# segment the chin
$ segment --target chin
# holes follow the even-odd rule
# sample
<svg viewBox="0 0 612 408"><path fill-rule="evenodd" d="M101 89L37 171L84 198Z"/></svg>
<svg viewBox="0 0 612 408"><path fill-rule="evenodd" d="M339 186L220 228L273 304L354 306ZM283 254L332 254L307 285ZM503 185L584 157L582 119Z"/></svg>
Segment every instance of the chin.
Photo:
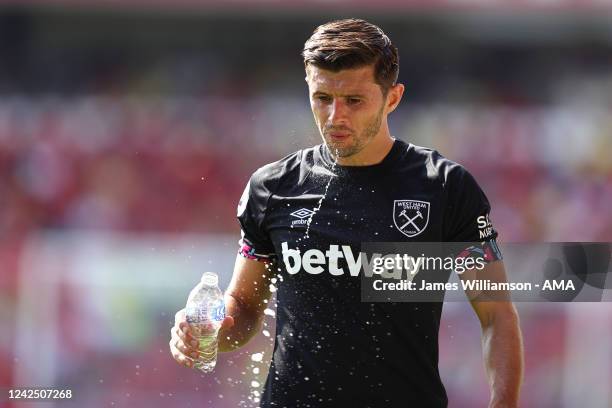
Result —
<svg viewBox="0 0 612 408"><path fill-rule="evenodd" d="M341 147L328 144L329 145L327 145L330 151L335 155L337 154L337 156L343 158L351 156L359 152L358 151L358 150L351 146L352 147Z"/></svg>
<svg viewBox="0 0 612 408"><path fill-rule="evenodd" d="M336 155L336 151L340 157L344 157L349 150L351 150L351 148L344 145L344 143L340 142L341 143L326 140L325 143L330 151Z"/></svg>

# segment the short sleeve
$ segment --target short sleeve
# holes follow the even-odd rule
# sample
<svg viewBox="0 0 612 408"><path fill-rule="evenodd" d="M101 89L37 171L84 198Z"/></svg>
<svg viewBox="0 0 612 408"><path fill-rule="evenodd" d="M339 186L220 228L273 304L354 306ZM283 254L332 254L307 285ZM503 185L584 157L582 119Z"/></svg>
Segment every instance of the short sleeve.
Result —
<svg viewBox="0 0 612 408"><path fill-rule="evenodd" d="M273 260L275 254L273 245L265 229L265 225L266 211L270 193L263 182L254 174L247 184L241 197L237 210L237 217L241 227L241 238L239 242L239 254L249 259L266 262Z"/></svg>
<svg viewBox="0 0 612 408"><path fill-rule="evenodd" d="M447 194L447 203L444 216L444 224L443 229L445 242L477 242L492 241L497 238L497 233L492 224L489 213L491 208L488 199L472 175L460 165L454 164L448 172L445 187Z"/></svg>

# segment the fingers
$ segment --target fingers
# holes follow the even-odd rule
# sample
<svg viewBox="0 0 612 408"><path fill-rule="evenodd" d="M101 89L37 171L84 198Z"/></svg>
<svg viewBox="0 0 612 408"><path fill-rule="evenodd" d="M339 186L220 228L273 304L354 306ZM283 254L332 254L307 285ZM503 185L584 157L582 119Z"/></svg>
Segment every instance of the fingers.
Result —
<svg viewBox="0 0 612 408"><path fill-rule="evenodd" d="M177 335L179 339L193 351L197 351L198 347L198 343L195 337L194 337L190 326L185 319L184 309L180 309L175 316L175 325L172 329L171 335Z"/></svg>
<svg viewBox="0 0 612 408"><path fill-rule="evenodd" d="M184 308L175 314L175 325L171 329L171 338L169 344L170 351L175 361L179 364L189 368L193 367L194 359L198 359L198 341L191 335L188 323L184 320Z"/></svg>
<svg viewBox="0 0 612 408"><path fill-rule="evenodd" d="M170 350L173 357L177 363L187 367L193 367L193 360L199 357L197 346L192 345L195 343L187 343L179 337L178 331L172 331L172 335L169 344Z"/></svg>
<svg viewBox="0 0 612 408"><path fill-rule="evenodd" d="M180 322L186 322L185 312L185 308L183 308L176 312L175 317L175 326L178 326Z"/></svg>
<svg viewBox="0 0 612 408"><path fill-rule="evenodd" d="M171 354L175 361L179 364L183 366L188 368L192 368L193 366L193 359L190 358L185 355L178 349L173 340L171 340L170 343L170 348Z"/></svg>
<svg viewBox="0 0 612 408"><path fill-rule="evenodd" d="M192 333L191 329L187 323L182 323L176 331L177 335L184 344L191 349L197 350L199 345L197 340Z"/></svg>
<svg viewBox="0 0 612 408"><path fill-rule="evenodd" d="M192 368L196 359L199 357L198 342L193 333L192 329L185 319L185 309L180 309L175 315L175 323L171 330L171 338L169 344L170 351L172 356L177 363L186 367ZM221 330L226 330L234 326L234 320L232 316L226 316L223 321L221 326Z"/></svg>

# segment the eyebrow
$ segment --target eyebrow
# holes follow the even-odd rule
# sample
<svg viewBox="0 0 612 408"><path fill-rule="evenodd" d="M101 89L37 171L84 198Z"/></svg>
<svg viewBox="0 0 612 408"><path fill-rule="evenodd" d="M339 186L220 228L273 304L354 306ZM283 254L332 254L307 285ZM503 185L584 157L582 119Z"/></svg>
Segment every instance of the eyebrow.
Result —
<svg viewBox="0 0 612 408"><path fill-rule="evenodd" d="M366 95L365 94L357 93L349 93L347 94L343 94L339 96L344 97L352 97L365 98ZM313 96L322 95L330 95L332 94L322 91L315 91L313 94Z"/></svg>

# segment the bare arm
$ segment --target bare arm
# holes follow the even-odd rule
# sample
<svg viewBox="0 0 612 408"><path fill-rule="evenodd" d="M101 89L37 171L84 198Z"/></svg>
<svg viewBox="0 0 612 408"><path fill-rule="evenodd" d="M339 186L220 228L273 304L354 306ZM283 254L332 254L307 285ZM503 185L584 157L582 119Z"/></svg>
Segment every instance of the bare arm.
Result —
<svg viewBox="0 0 612 408"><path fill-rule="evenodd" d="M233 276L225 295L226 314L233 317L234 325L228 328L223 326L219 334L219 352L232 351L245 345L261 328L264 316L263 312L267 306L267 302L271 294L269 286L272 273L265 263L247 259L239 255L236 259Z"/></svg>
<svg viewBox="0 0 612 408"><path fill-rule="evenodd" d="M503 295L486 293L468 294L473 308L480 321L482 332L482 343L485 368L491 390L490 408L516 408L518 404L520 389L523 373L523 350L522 339L517 312L507 293ZM507 282L503 261L495 261L487 265L479 277L485 277L496 282Z"/></svg>

